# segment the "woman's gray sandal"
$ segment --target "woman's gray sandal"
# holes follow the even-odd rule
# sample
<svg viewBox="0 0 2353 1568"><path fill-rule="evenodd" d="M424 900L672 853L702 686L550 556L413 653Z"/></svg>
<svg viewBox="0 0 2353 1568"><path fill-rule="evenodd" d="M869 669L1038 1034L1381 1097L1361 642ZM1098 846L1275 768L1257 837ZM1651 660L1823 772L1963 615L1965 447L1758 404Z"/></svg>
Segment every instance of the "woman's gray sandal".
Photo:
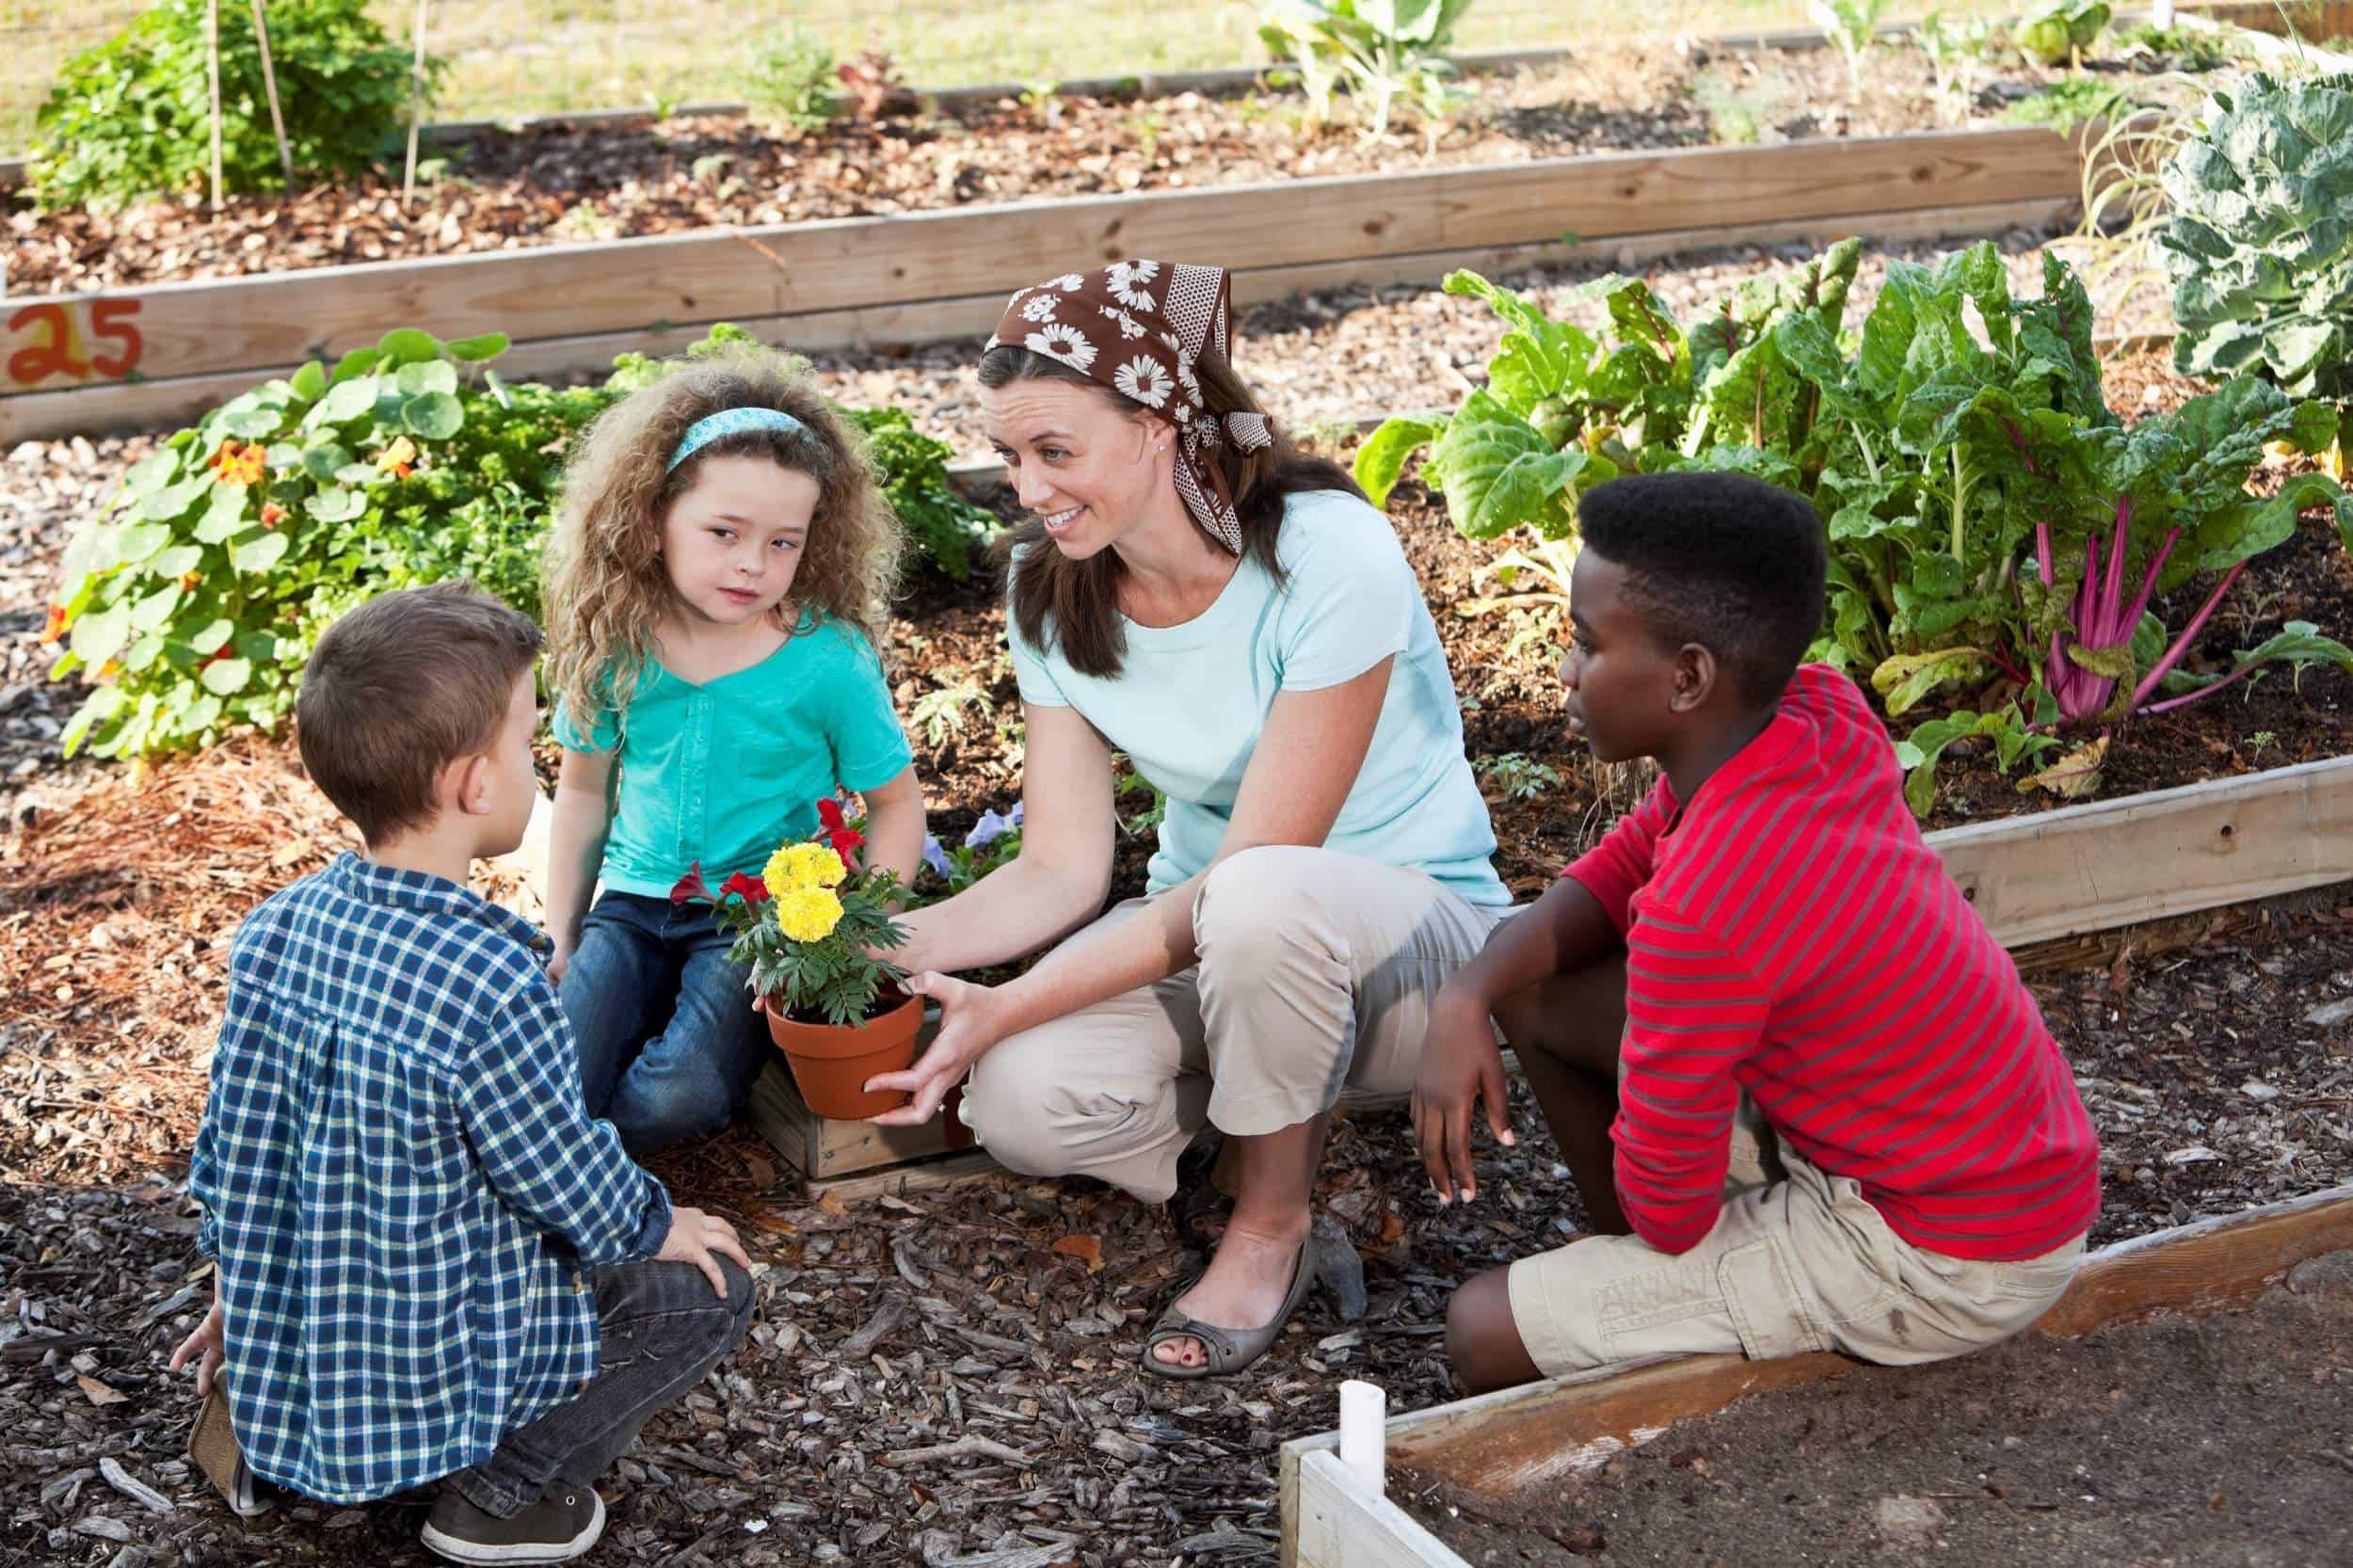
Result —
<svg viewBox="0 0 2353 1568"><path fill-rule="evenodd" d="M1295 1258L1292 1281L1284 1301L1269 1322L1253 1329L1235 1329L1201 1322L1171 1305L1165 1309L1147 1334L1138 1355L1144 1371L1173 1380L1193 1380L1239 1372L1257 1361L1272 1345L1314 1282L1318 1272L1310 1258L1316 1241L1311 1230ZM1162 1361L1152 1352L1168 1340L1187 1337L1199 1341L1206 1354L1202 1366L1189 1367Z"/></svg>

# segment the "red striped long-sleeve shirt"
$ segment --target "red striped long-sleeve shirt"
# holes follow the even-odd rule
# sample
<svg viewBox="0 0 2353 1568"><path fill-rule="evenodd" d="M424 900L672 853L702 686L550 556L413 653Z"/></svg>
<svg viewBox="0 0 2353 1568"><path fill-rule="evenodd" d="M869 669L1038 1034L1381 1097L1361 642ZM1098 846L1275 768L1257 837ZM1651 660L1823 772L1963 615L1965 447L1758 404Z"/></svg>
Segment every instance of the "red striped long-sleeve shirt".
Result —
<svg viewBox="0 0 2353 1568"><path fill-rule="evenodd" d="M1719 1214L1737 1094L1746 1088L1783 1140L1831 1176L1853 1177L1897 1235L1930 1251L1984 1260L2035 1256L2087 1230L2099 1209L2096 1137L2069 1069L2014 966L1927 844L1901 796L1901 774L1884 729L1850 680L1824 665L1801 667L1768 727L1680 806L1668 780L1567 872L1598 898L1627 941L1627 1020L1615 1141L1617 1190L1635 1230L1660 1250L1682 1253L1705 1237Z"/></svg>

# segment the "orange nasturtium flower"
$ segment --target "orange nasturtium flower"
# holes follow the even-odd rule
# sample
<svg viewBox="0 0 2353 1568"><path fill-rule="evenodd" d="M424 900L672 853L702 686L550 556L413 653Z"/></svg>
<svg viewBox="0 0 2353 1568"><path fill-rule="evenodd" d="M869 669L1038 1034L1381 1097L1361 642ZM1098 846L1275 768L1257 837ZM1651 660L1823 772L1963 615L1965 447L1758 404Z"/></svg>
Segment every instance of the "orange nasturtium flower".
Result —
<svg viewBox="0 0 2353 1568"><path fill-rule="evenodd" d="M399 478L407 478L413 471L413 463L420 454L407 436L396 437L378 457L376 465L380 472L388 472Z"/></svg>
<svg viewBox="0 0 2353 1568"><path fill-rule="evenodd" d="M224 442L212 462L211 469L216 478L222 482L251 485L262 482L266 472L266 451L259 444L240 445L233 440Z"/></svg>
<svg viewBox="0 0 2353 1568"><path fill-rule="evenodd" d="M53 602L48 608L46 621L39 641L42 645L54 644L64 634L70 625L65 604Z"/></svg>
<svg viewBox="0 0 2353 1568"><path fill-rule="evenodd" d="M260 525L266 529L274 529L287 515L286 508L275 503L265 503L262 509L260 517Z"/></svg>

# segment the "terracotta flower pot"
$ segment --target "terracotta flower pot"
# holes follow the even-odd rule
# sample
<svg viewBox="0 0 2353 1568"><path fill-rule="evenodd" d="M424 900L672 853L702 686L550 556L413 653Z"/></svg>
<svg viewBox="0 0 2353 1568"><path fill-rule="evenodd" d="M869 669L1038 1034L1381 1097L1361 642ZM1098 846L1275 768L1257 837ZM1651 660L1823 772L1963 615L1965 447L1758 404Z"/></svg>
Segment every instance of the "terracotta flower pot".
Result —
<svg viewBox="0 0 2353 1568"><path fill-rule="evenodd" d="M862 1085L875 1074L907 1069L915 1062L917 1035L924 1015L921 998L902 995L900 1001L853 1027L804 1022L786 1016L780 1007L771 1004L764 1009L772 1038L783 1052L802 1099L818 1115L839 1120L863 1119L905 1105L911 1096L899 1093L866 1093Z"/></svg>

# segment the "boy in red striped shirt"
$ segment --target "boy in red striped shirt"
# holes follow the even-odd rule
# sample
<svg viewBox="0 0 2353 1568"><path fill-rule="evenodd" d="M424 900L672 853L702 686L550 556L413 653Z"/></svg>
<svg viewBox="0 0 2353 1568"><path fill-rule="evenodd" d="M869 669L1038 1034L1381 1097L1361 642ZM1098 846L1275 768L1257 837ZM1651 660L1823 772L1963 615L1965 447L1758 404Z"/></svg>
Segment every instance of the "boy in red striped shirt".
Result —
<svg viewBox="0 0 2353 1568"><path fill-rule="evenodd" d="M1513 1045L1587 1205L1596 1235L1471 1278L1450 1302L1447 1344L1457 1373L1474 1391L1655 1353L1717 1352L1766 1357L1829 1349L1886 1364L1936 1360L1998 1341L2033 1322L2068 1286L2099 1207L2096 1139L2070 1071L2011 962L1926 844L1900 794L1901 775L1884 728L1849 679L1801 659L1821 622L1826 565L1821 524L1804 499L1741 475L1678 473L1617 479L1586 495L1571 596L1574 645L1561 669L1567 722L1603 762L1654 757L1664 774L1649 798L1449 982L1433 1006L1413 1112L1426 1163L1442 1194L1475 1195L1468 1140L1477 1101L1497 1139L1510 1144L1497 1030Z"/></svg>

